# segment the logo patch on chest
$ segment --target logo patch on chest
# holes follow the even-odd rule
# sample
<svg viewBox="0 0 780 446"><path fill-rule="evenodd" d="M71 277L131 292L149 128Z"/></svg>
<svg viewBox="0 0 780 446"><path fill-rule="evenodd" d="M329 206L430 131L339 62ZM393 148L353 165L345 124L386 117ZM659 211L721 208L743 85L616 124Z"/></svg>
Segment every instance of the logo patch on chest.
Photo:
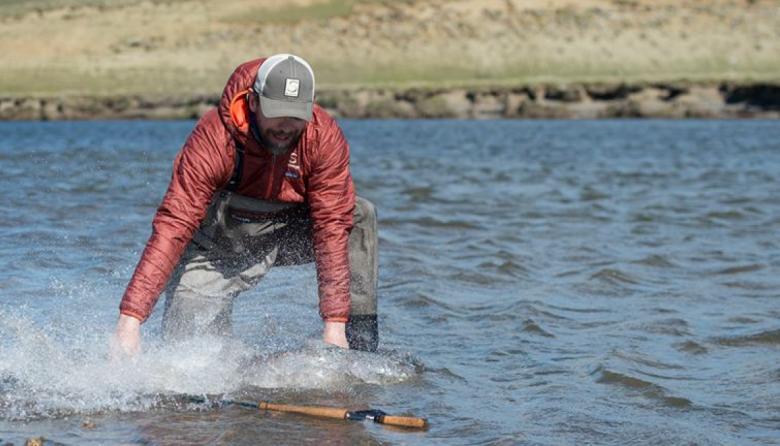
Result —
<svg viewBox="0 0 780 446"><path fill-rule="evenodd" d="M300 167L299 160L297 152L293 152L290 156L287 166L287 170L285 173L285 177L293 179L297 179L301 176L300 172L301 168Z"/></svg>

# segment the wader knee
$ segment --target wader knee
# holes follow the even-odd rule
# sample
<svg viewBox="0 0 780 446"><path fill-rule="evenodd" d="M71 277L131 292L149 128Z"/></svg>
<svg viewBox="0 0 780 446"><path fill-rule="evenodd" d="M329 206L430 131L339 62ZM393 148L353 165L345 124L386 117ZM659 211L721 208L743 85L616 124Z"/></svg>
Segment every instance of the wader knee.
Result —
<svg viewBox="0 0 780 446"><path fill-rule="evenodd" d="M350 348L355 350L376 351L378 344L377 301L378 271L378 248L377 217L375 207L371 202L361 197L357 197L354 214L353 229L349 238L349 252L351 276L351 315L346 327L346 335Z"/></svg>

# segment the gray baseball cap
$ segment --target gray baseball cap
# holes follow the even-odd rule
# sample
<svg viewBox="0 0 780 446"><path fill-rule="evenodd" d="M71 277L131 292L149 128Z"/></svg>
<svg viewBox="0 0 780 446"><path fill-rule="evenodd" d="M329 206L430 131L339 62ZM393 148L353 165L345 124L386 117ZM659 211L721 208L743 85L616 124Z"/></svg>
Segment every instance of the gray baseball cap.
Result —
<svg viewBox="0 0 780 446"><path fill-rule="evenodd" d="M315 81L313 71L308 63L300 57L289 54L277 54L266 59L259 67L253 88L260 98L260 105L263 115L270 118L285 117L294 117L308 121L311 120L315 89Z"/></svg>

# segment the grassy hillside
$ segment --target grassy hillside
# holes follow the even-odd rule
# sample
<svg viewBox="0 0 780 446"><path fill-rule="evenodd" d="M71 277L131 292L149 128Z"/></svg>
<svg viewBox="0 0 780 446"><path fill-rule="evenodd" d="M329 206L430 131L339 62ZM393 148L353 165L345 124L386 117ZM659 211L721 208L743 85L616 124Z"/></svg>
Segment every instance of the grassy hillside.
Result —
<svg viewBox="0 0 780 446"><path fill-rule="evenodd" d="M282 7L272 0L9 0L0 2L0 92L5 96L45 96L143 94L188 95L216 93L234 67L247 59L277 52L294 52L310 60L316 71L320 87L341 88L375 86L455 86L527 84L541 82L573 83L582 82L709 80L763 81L780 79L780 0L405 0L290 0Z"/></svg>

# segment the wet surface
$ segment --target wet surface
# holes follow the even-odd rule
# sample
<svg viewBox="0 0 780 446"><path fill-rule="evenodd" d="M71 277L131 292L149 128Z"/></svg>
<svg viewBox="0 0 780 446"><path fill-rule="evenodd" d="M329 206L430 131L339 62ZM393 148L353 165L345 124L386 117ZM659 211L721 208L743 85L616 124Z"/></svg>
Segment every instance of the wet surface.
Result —
<svg viewBox="0 0 780 446"><path fill-rule="evenodd" d="M144 329L144 354L134 363L111 363L105 358L119 300L150 231L151 219L169 178L171 162L193 122L110 122L0 123L0 438L19 445L27 438L44 435L51 444L737 444L780 444L780 238L780 128L775 121L502 121L347 121L342 124L353 148L352 169L359 193L377 204L380 221L380 353L334 351L318 342L320 324L316 308L316 284L311 267L277 268L255 289L236 300L233 339L200 339L174 346L159 343L160 305ZM426 432L404 432L364 422L339 422L217 404L224 398L379 409L428 417L432 427ZM189 396L209 397L209 403L196 403Z"/></svg>

